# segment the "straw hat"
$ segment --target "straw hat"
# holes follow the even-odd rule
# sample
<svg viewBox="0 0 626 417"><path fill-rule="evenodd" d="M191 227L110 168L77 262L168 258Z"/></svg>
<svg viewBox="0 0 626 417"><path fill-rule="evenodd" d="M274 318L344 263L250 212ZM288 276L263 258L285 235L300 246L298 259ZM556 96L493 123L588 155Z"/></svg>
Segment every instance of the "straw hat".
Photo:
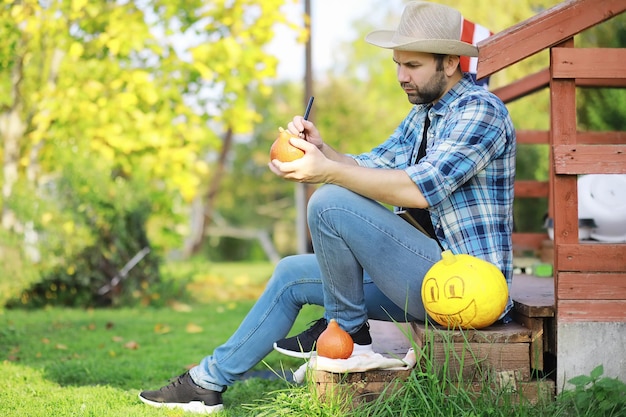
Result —
<svg viewBox="0 0 626 417"><path fill-rule="evenodd" d="M422 1L415 1L408 3L403 13L398 27L395 31L387 30L380 30L369 33L365 39L369 43L384 48L399 50L463 56L478 56L478 48L461 40L463 16L457 10L443 5Z"/></svg>

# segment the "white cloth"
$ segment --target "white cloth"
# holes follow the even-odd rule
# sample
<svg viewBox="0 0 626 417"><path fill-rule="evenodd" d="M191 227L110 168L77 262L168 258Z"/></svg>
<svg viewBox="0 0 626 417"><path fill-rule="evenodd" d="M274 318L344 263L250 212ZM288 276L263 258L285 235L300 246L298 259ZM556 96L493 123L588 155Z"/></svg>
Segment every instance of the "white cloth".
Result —
<svg viewBox="0 0 626 417"><path fill-rule="evenodd" d="M403 359L386 357L373 351L356 353L347 359L332 359L320 356L314 354L309 360L293 373L293 378L296 383L302 383L306 375L307 369L318 370L336 373L363 372L376 369L385 370L407 370L413 368L417 362L414 350L411 347Z"/></svg>

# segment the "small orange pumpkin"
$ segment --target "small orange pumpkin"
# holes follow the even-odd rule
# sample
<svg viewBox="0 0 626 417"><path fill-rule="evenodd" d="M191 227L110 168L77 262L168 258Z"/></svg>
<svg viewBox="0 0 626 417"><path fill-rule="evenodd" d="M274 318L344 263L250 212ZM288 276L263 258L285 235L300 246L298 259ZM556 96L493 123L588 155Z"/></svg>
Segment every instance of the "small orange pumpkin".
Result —
<svg viewBox="0 0 626 417"><path fill-rule="evenodd" d="M291 162L304 156L304 152L300 149L292 145L289 141L291 137L299 138L281 127L279 129L279 134L277 138L273 143L270 149L270 160L277 159L282 162Z"/></svg>
<svg viewBox="0 0 626 417"><path fill-rule="evenodd" d="M317 354L331 359L346 359L350 357L353 351L354 345L352 337L344 330L340 326L334 319L331 319L327 327L317 340Z"/></svg>

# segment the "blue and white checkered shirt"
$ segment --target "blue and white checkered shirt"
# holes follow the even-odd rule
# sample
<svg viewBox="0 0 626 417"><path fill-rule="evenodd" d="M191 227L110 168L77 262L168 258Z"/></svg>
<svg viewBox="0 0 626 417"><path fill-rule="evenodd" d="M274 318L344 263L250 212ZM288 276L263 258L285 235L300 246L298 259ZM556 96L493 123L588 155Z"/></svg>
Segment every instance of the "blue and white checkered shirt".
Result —
<svg viewBox="0 0 626 417"><path fill-rule="evenodd" d="M501 269L510 286L513 274L512 231L516 143L513 125L507 110L502 101L483 87L475 85L467 74L431 108L426 105L415 105L407 116L386 141L369 152L353 156L360 166L399 169L404 169L418 187L428 202L431 220L437 237L443 248L457 254L464 253L489 261ZM426 156L416 164L412 165L422 140L422 131L427 111L431 122L428 132Z"/></svg>

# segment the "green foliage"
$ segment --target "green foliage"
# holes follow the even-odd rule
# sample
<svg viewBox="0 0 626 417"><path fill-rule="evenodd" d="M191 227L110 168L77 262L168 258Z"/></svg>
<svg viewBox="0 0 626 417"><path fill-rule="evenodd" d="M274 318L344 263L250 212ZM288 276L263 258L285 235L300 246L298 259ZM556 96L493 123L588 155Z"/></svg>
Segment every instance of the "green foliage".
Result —
<svg viewBox="0 0 626 417"><path fill-rule="evenodd" d="M328 402L321 401L315 397L312 387L306 386L291 386L287 388L271 392L268 396L260 399L255 404L244 405L244 408L252 415L260 417L281 416L297 416L306 417L310 416L325 417L334 417L347 415L346 406L344 402L330 399Z"/></svg>
<svg viewBox="0 0 626 417"><path fill-rule="evenodd" d="M33 260L14 255L23 252L24 229L33 226L39 258L34 264L36 275L45 275L38 292L54 299L83 305L96 302L97 296L86 294L110 278L150 240L153 251L132 270L122 292L105 301L115 304L124 300L143 300L158 283L157 254L180 246L185 233L190 201L204 192L214 168L212 158L222 145L220 137L223 130L248 133L259 117L247 98L252 90L266 96L272 91L268 80L274 77L277 60L263 49L273 39L275 25L286 25L301 36L306 35L279 10L285 0L252 1L248 0L203 2L194 0L152 0L144 2L119 2L72 0L49 2L25 1L3 1L0 6L0 143L4 167L0 179L3 189L0 213L8 237L1 242L18 262L4 267L11 270ZM58 295L59 287L84 292L80 297ZM11 287L10 274L2 274L0 288ZM11 291L11 296L35 279L20 278L25 284ZM82 168L68 172L67 166L81 161Z"/></svg>
<svg viewBox="0 0 626 417"><path fill-rule="evenodd" d="M7 301L17 296L26 288L39 279L39 272L26 251L24 249L23 242L14 234L8 233L0 227L0 312Z"/></svg>
<svg viewBox="0 0 626 417"><path fill-rule="evenodd" d="M586 88L577 92L577 116L581 130L598 131L626 131L626 95L623 88ZM576 40L578 47L626 48L626 14L621 14L580 34Z"/></svg>
<svg viewBox="0 0 626 417"><path fill-rule="evenodd" d="M17 204L11 204L15 211L31 218L39 219L38 228L47 231L45 241L39 245L42 259L40 263L41 277L40 281L23 292L10 306L42 307L47 305L92 306L131 304L139 302L149 305L160 278L158 269L159 255L153 250L131 269L119 285L102 295L97 291L111 282L114 277L119 275L126 263L144 248L152 249L146 233L146 221L151 211L146 195L141 192L142 184L119 177L111 182L107 176L107 164L102 161L87 166L88 159L78 158L64 164L63 175L50 183L46 195L41 197L40 202L43 207L28 213L18 205L23 201L18 193L14 195Z"/></svg>
<svg viewBox="0 0 626 417"><path fill-rule="evenodd" d="M573 390L563 392L562 399L569 407L572 415L582 416L605 417L622 417L626 416L626 383L614 378L602 377L604 370L601 364L591 371L590 375L582 375L572 378L568 382L574 386Z"/></svg>

